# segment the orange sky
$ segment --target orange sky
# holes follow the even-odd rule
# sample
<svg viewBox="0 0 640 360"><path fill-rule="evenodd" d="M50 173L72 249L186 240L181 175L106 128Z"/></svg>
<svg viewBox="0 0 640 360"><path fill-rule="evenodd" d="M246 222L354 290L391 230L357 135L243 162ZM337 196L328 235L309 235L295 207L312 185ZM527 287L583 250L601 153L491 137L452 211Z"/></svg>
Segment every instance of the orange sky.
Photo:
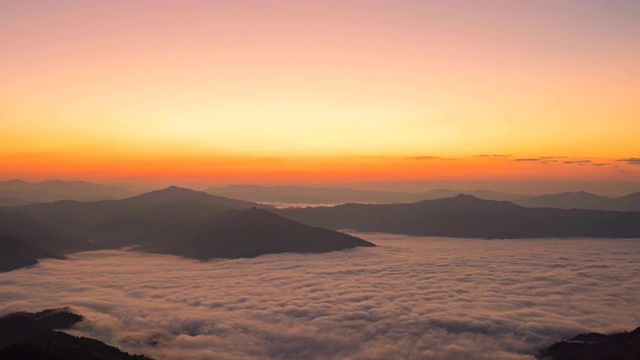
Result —
<svg viewBox="0 0 640 360"><path fill-rule="evenodd" d="M17 1L0 2L0 178L122 180L157 180L270 183L448 179L595 180L640 181L640 23L640 4L633 1L292 1Z"/></svg>

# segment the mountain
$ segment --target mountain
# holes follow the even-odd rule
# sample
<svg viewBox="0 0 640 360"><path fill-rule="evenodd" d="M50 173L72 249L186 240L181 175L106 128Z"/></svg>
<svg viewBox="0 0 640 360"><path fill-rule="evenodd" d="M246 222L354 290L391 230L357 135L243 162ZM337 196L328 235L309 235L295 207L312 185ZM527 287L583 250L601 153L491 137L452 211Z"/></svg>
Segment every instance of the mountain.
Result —
<svg viewBox="0 0 640 360"><path fill-rule="evenodd" d="M436 189L425 192L399 192L368 190L360 190L347 188L333 187L278 186L238 185L232 185L225 187L211 187L204 191L208 193L227 196L250 201L285 204L340 204L352 202L357 203L386 203L411 202L455 196L461 194L469 194L481 198L493 200L513 200L525 197L521 195L506 194L495 191L484 190L472 191Z"/></svg>
<svg viewBox="0 0 640 360"><path fill-rule="evenodd" d="M87 236L95 239L102 244L106 244L110 247L120 247L153 243L174 241L184 237L185 231L208 219L230 210L226 207L193 201L174 201L146 208L140 211L125 214L96 225L87 230Z"/></svg>
<svg viewBox="0 0 640 360"><path fill-rule="evenodd" d="M624 211L640 211L640 192L633 193L617 198L611 198L597 195L582 191L578 192L566 192L539 196L513 201L517 204L528 207L543 207L567 209L584 209L601 210Z"/></svg>
<svg viewBox="0 0 640 360"><path fill-rule="evenodd" d="M140 250L170 254L200 259L253 257L264 254L291 252L318 253L345 249L360 246L373 246L373 244L352 236L329 230L310 227L281 217L263 209L229 210L213 205L191 202L178 202L121 217L95 227L92 231L93 238L101 245L107 247L137 246Z"/></svg>
<svg viewBox="0 0 640 360"><path fill-rule="evenodd" d="M0 349L10 344L18 342L45 331L57 329L68 329L76 323L84 319L82 316L72 313L66 308L59 309L49 309L35 313L19 312L13 313L0 317Z"/></svg>
<svg viewBox="0 0 640 360"><path fill-rule="evenodd" d="M529 197L527 195L509 194L491 190L475 190L471 191L443 189L433 189L419 195L421 197L415 200L432 200L457 196L458 195L470 195L480 199L502 201L512 201Z"/></svg>
<svg viewBox="0 0 640 360"><path fill-rule="evenodd" d="M195 201L208 204L223 206L230 208L239 209L254 207L270 208L270 207L247 201L240 200L209 194L205 192L182 188L174 186L169 187L161 190L157 190L134 197L123 200L126 204L137 204L156 205L173 201Z"/></svg>
<svg viewBox="0 0 640 360"><path fill-rule="evenodd" d="M566 192L555 194L550 194L532 197L531 198L514 201L517 204L528 207L543 207L567 209L594 209L594 210L606 208L611 199L582 191L577 192Z"/></svg>
<svg viewBox="0 0 640 360"><path fill-rule="evenodd" d="M381 203L412 201L416 199L417 194L354 189L334 187L278 186L240 185L232 185L225 187L212 187L205 190L208 193L227 196L245 200L269 203L298 204L336 204L348 202Z"/></svg>
<svg viewBox="0 0 640 360"><path fill-rule="evenodd" d="M67 201L59 201L50 203L34 204L24 206L10 207L12 211L20 212L46 224L63 228L80 234L84 234L93 227L125 215L138 212L172 202L181 201L189 201L225 207L232 209L241 209L253 207L267 207L259 204L216 196L202 192L172 186L161 190L154 191L126 199L89 202Z"/></svg>
<svg viewBox="0 0 640 360"><path fill-rule="evenodd" d="M0 317L0 358L8 360L40 359L61 360L121 360L148 359L141 355L132 355L94 339L74 336L54 330L61 329L68 329L76 323L83 320L82 316L73 313L65 309L51 309L36 313L17 312Z"/></svg>
<svg viewBox="0 0 640 360"><path fill-rule="evenodd" d="M0 210L0 236L9 236L19 240L24 243L29 245L46 251L53 254L58 255L79 251L93 250L97 248L94 244L79 236L70 234L53 226L47 225L34 220L23 214Z"/></svg>
<svg viewBox="0 0 640 360"><path fill-rule="evenodd" d="M556 237L640 237L640 212L625 212L582 210L569 210L542 208L527 208L507 202L483 200L467 195L460 195L455 197L404 204L371 205L357 204L348 204L330 207L278 210L278 214L305 224L333 229L354 229L360 231L387 232L412 235L462 237L501 238Z"/></svg>
<svg viewBox="0 0 640 360"><path fill-rule="evenodd" d="M13 202L20 201L26 203L34 203L64 200L93 201L99 199L117 199L127 197L133 195L129 191L113 186L108 186L80 181L66 181L54 180L32 183L21 180L10 180L8 181L0 182L0 199L5 198L14 199ZM24 205L22 204L16 204L12 205L6 201L0 201L0 205L5 206Z"/></svg>
<svg viewBox="0 0 640 360"><path fill-rule="evenodd" d="M142 355L137 355L126 353L115 347L106 344L97 340L85 337L79 337L56 331L45 331L31 337L23 341L8 346L0 350L0 358L6 360L44 359L51 360L135 360L150 359Z"/></svg>
<svg viewBox="0 0 640 360"><path fill-rule="evenodd" d="M11 236L0 236L0 272L15 270L15 269L36 264L38 258L58 258L59 256L42 249L25 243Z"/></svg>
<svg viewBox="0 0 640 360"><path fill-rule="evenodd" d="M624 196L612 199L613 204L611 207L612 210L629 211L640 211L640 192L635 192Z"/></svg>
<svg viewBox="0 0 640 360"><path fill-rule="evenodd" d="M562 360L571 360L575 359L588 360L609 360L613 359L624 360L635 360L640 359L640 327L632 331L610 335L606 335L597 333L581 334L570 340L558 342L545 349L537 356L539 359Z"/></svg>
<svg viewBox="0 0 640 360"><path fill-rule="evenodd" d="M263 209L252 208L247 210L227 212L190 230L190 234L177 247L175 242L166 248L169 253L195 258L204 259L216 257L229 258L252 257L264 254L288 252L311 253L321 253L363 246L368 248L374 244L349 235L325 229L312 227L284 218Z"/></svg>
<svg viewBox="0 0 640 360"><path fill-rule="evenodd" d="M39 258L64 258L64 254L80 251L95 250L98 246L79 236L69 234L63 231L36 221L23 214L0 210L0 272L13 270L18 268L35 264Z"/></svg>
<svg viewBox="0 0 640 360"><path fill-rule="evenodd" d="M263 254L285 252L324 252L360 246L374 245L351 236L328 230L309 227L278 216L258 207L270 208L259 204L216 196L175 186L126 199L109 201L89 202L64 201L15 207L10 209L23 213L51 226L57 226L68 232L75 232L79 237L90 238L100 247L114 248L137 246L138 250L166 253L202 259L218 257L223 258L251 257Z"/></svg>

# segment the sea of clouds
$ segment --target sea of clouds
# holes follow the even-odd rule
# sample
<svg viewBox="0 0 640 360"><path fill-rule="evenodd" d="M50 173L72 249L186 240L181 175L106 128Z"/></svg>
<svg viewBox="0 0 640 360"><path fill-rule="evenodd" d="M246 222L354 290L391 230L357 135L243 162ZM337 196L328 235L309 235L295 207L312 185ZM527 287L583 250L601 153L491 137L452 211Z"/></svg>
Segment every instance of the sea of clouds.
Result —
<svg viewBox="0 0 640 360"><path fill-rule="evenodd" d="M354 234L380 245L374 248L362 248L324 254L280 254L248 259L202 262L177 257L124 251L100 251L75 254L66 260L43 260L40 265L0 274L0 314L68 306L88 318L76 326L73 334L94 337L133 353L143 353L157 359L226 359L263 358L286 359L531 359L538 349L560 338L590 331L611 332L635 329L640 322L640 240L571 239L517 240L488 240L436 238L414 238L384 234Z"/></svg>

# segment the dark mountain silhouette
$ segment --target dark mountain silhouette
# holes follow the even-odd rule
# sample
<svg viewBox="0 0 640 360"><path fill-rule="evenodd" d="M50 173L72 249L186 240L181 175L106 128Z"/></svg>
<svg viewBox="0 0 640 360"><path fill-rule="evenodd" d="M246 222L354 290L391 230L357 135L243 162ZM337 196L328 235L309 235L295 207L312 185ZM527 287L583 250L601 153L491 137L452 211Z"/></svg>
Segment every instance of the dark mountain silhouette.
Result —
<svg viewBox="0 0 640 360"><path fill-rule="evenodd" d="M610 335L606 335L597 333L581 334L570 340L558 342L545 349L537 356L539 359L562 360L571 360L575 359L588 360L635 360L640 359L640 327L632 331Z"/></svg>
<svg viewBox="0 0 640 360"><path fill-rule="evenodd" d="M57 329L68 329L76 323L84 319L82 316L75 314L64 308L59 309L49 309L35 313L19 312L13 313L0 317L0 348L4 347L12 343L18 342L45 331Z"/></svg>
<svg viewBox="0 0 640 360"><path fill-rule="evenodd" d="M281 217L263 209L252 208L247 210L227 212L192 229L189 236L185 240L186 245L181 243L178 248L174 242L167 249L170 253L195 258L203 259L217 257L229 258L254 257L259 255L285 252L320 253L346 249L361 246L374 246L373 244L355 237L345 234L325 229L312 227Z"/></svg>
<svg viewBox="0 0 640 360"><path fill-rule="evenodd" d="M12 198L27 203L31 203L48 202L62 200L93 201L99 199L117 199L127 197L133 195L130 191L113 186L108 186L90 183L82 181L66 181L54 180L32 183L20 180L10 180L8 181L0 182L0 200L3 197ZM13 206L15 205L5 203L0 201L0 205L5 206Z"/></svg>
<svg viewBox="0 0 640 360"><path fill-rule="evenodd" d="M569 210L542 208L525 208L509 202L482 200L466 195L460 195L453 198L423 201L418 203L377 205L351 204L329 207L278 210L278 214L312 226L317 226L335 229L353 229L361 231L374 231L414 235L435 236L498 238L557 237L640 237L640 213L586 210Z"/></svg>
<svg viewBox="0 0 640 360"><path fill-rule="evenodd" d="M228 198L209 194L204 192L173 186L167 188L146 193L138 196L123 200L124 202L132 204L143 204L154 205L174 201L195 201L213 205L224 206L230 208L241 209L253 207L257 207L270 208L270 207L251 202Z"/></svg>
<svg viewBox="0 0 640 360"><path fill-rule="evenodd" d="M33 265L38 263L37 259L42 258L61 258L59 256L39 248L25 243L11 236L0 236L0 272L9 271L26 266Z"/></svg>
<svg viewBox="0 0 640 360"><path fill-rule="evenodd" d="M617 198L613 198L613 205L611 206L611 210L630 211L640 211L640 192L636 192Z"/></svg>
<svg viewBox="0 0 640 360"><path fill-rule="evenodd" d="M118 247L149 244L174 241L184 238L185 233L188 229L229 210L229 208L221 206L192 201L173 201L114 218L91 228L87 231L87 235L96 240L111 247Z"/></svg>
<svg viewBox="0 0 640 360"><path fill-rule="evenodd" d="M373 246L373 244L348 235L329 230L310 227L281 217L263 209L232 210L228 211L217 206L191 202L180 202L122 217L95 227L92 231L93 237L101 245L107 247L117 247L138 245L140 250L171 254L200 259L253 257L264 254L287 252L297 252L312 253L334 251L360 246ZM183 216L174 216L177 212Z"/></svg>
<svg viewBox="0 0 640 360"><path fill-rule="evenodd" d="M251 257L263 254L285 252L321 252L345 249L357 246L372 246L374 245L351 236L328 230L309 227L278 216L257 207L264 207L259 204L216 196L175 186L126 199L111 201L88 202L64 201L15 207L10 208L21 213L12 213L13 216L28 219L25 214L51 226L57 226L65 231L74 232L80 238L89 238L100 246L111 248L135 246L140 250L166 253L202 259L218 257L226 258Z"/></svg>
<svg viewBox="0 0 640 360"><path fill-rule="evenodd" d="M279 186L235 185L224 187L212 187L207 189L207 193L228 196L244 200L271 203L300 204L341 204L350 202L361 203L384 203L411 202L455 196L461 194L469 194L481 198L493 200L512 200L524 198L526 196L506 194L495 191L484 190L472 191L436 189L425 192L403 192L349 189L351 188L327 187Z"/></svg>
<svg viewBox="0 0 640 360"><path fill-rule="evenodd" d="M597 195L582 191L578 192L568 192L538 196L514 201L517 204L528 207L545 207L567 209L584 209L601 210L624 211L640 211L640 192L633 193L617 198L611 198Z"/></svg>
<svg viewBox="0 0 640 360"><path fill-rule="evenodd" d="M528 207L544 207L568 209L576 208L577 209L600 209L611 199L600 196L582 191L577 192L567 192L537 196L525 199L514 201L517 204Z"/></svg>
<svg viewBox="0 0 640 360"><path fill-rule="evenodd" d="M64 231L48 225L38 222L23 214L0 210L0 236L11 236L27 244L47 251L51 253L59 255L79 251L92 250L97 248L95 245L83 238L75 235L71 235Z"/></svg>
<svg viewBox="0 0 640 360"><path fill-rule="evenodd" d="M100 341L94 339L83 337L78 337L61 332L55 331L46 331L33 336L19 343L15 343L0 350L0 358L6 360L44 359L49 360L132 360L149 359L142 355L135 355L124 352L115 347L106 344Z"/></svg>
<svg viewBox="0 0 640 360"><path fill-rule="evenodd" d="M61 227L80 234L86 233L90 228L122 216L171 202L180 201L191 201L237 209L241 209L253 207L264 207L259 204L216 196L201 192L172 186L165 189L154 191L130 198L119 200L89 202L67 201L60 201L51 203L35 204L9 208L13 211L20 212L46 224Z"/></svg>
<svg viewBox="0 0 640 360"><path fill-rule="evenodd" d="M425 192L420 200L432 200L453 197L460 195L469 195L480 199L500 201L513 201L519 199L527 198L527 195L511 194L490 190L475 190L471 191L442 189L435 189Z"/></svg>
<svg viewBox="0 0 640 360"><path fill-rule="evenodd" d="M54 330L61 329L68 329L76 323L83 320L82 316L73 313L65 309L51 309L36 313L30 313L22 312L9 314L0 318L0 359L12 360L37 359L60 360L114 360L147 359L141 355L131 355L97 340L82 337L78 337Z"/></svg>
<svg viewBox="0 0 640 360"><path fill-rule="evenodd" d="M96 245L79 236L67 234L65 232L33 220L26 215L0 210L0 271L8 271L35 264L39 258L64 258L64 255L72 252L98 249Z"/></svg>

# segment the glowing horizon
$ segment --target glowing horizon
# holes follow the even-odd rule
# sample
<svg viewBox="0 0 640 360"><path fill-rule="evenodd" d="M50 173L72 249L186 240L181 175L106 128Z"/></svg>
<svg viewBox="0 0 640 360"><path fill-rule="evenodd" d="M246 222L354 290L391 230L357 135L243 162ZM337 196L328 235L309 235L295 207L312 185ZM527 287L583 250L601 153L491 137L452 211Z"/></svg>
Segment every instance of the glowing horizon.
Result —
<svg viewBox="0 0 640 360"><path fill-rule="evenodd" d="M1 54L0 77L4 85L0 91L0 178L43 179L47 178L200 180L249 182L390 181L433 179L483 179L640 181L640 71L636 68L640 57L640 5L627 1L479 1L257 1L230 2L216 1L61 1L55 2L5 1L0 7Z"/></svg>

